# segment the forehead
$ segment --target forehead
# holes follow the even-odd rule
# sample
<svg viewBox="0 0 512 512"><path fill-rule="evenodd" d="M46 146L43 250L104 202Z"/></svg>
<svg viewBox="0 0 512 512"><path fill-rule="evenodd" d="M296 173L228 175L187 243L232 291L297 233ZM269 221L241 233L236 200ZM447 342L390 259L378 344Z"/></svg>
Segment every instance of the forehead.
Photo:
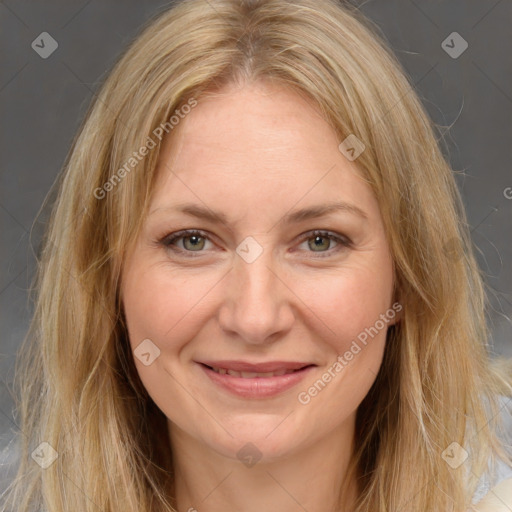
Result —
<svg viewBox="0 0 512 512"><path fill-rule="evenodd" d="M153 208L168 206L170 201L187 199L223 207L283 209L303 200L303 206L312 201L341 200L345 197L355 199L368 207L371 200L371 191L361 178L356 164L346 159L338 149L339 141L335 131L322 117L314 102L290 89L258 83L249 85L232 87L215 96L197 100L198 104L179 124L164 141L157 168L158 178L153 197Z"/></svg>

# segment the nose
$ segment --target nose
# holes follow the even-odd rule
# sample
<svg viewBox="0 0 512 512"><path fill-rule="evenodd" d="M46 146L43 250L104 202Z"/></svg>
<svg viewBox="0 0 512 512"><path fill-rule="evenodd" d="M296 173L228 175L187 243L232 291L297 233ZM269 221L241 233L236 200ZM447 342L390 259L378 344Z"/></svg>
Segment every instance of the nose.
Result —
<svg viewBox="0 0 512 512"><path fill-rule="evenodd" d="M225 284L225 298L219 314L220 327L229 335L234 336L248 344L255 345L267 344L275 341L286 334L291 328L295 319L293 303L296 298L287 281L285 273L280 265L273 261L272 252L265 248L260 256L250 264L236 253L232 270L228 275Z"/></svg>

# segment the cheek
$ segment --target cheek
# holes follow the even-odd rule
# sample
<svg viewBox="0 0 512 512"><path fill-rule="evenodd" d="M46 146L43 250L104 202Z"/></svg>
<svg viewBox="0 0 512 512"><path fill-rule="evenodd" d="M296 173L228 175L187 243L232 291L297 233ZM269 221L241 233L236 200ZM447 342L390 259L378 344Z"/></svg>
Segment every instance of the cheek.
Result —
<svg viewBox="0 0 512 512"><path fill-rule="evenodd" d="M157 264L138 274L129 276L123 288L123 302L131 341L133 345L146 338L154 339L158 345L165 345L167 340L172 339L173 331L182 331L185 326L190 324L190 319L201 313L201 304L207 301L206 293L213 285L205 272L199 277L172 272ZM197 321L193 323L197 326Z"/></svg>
<svg viewBox="0 0 512 512"><path fill-rule="evenodd" d="M391 307L392 292L392 283L391 272L382 272L382 268L367 266L356 268L347 268L337 273L318 277L300 292L306 305L314 312L320 324L324 326L321 331L326 334L321 337L333 347L339 355L349 349L351 342L367 329L374 325ZM385 330L379 321L379 330Z"/></svg>
<svg viewBox="0 0 512 512"><path fill-rule="evenodd" d="M222 302L222 294L230 292L222 284L223 272L199 270L193 271L174 270L160 263L144 267L135 261L132 269L139 268L143 270L135 272L128 270L123 287L123 299L132 349L146 338L154 340L163 350L180 351L179 340L191 339L200 327L201 320L205 321ZM293 284L293 289L300 301L293 297L289 297L304 314L299 316L304 322L309 316L311 328L321 339L325 339L332 347L333 341L339 353L344 352L352 339L376 321L390 306L392 283L391 268L386 268L381 257L379 262L368 261L346 267L341 270L289 275L283 279ZM177 342L170 345L169 340Z"/></svg>
<svg viewBox="0 0 512 512"><path fill-rule="evenodd" d="M134 265L126 271L126 278L123 282L122 295L130 346L133 353L135 366L144 386L156 404L168 417L172 417L175 411L186 407L190 397L182 388L179 383L184 381L181 375L176 374L177 369L176 362L184 354L187 343L194 338L201 327L201 318L205 315L206 293L213 285L208 277L196 276L192 278L184 273L175 272L160 264L135 266L139 263L134 260ZM150 364L146 364L139 354L150 353ZM170 393L174 397L172 410L168 409Z"/></svg>
<svg viewBox="0 0 512 512"><path fill-rule="evenodd" d="M356 410L372 386L381 366L386 342L387 329L393 322L395 313L391 306L392 278L388 279L367 267L351 271L325 281L322 290L317 288L309 303L323 326L321 331L328 334L316 338L325 355L323 372L302 387L297 397L299 403L311 414L316 413L322 418L322 424L325 429L334 428Z"/></svg>

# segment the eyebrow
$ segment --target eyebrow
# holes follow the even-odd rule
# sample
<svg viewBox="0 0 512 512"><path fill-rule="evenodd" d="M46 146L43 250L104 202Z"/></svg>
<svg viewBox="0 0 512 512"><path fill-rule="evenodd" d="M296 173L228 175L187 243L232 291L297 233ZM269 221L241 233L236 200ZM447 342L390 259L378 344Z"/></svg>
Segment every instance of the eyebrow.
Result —
<svg viewBox="0 0 512 512"><path fill-rule="evenodd" d="M306 220L319 218L337 212L346 212L368 221L368 215L361 209L355 205L340 200L339 202L313 206L294 211L285 215L280 222L287 224L298 223ZM172 210L215 223L222 222L220 223L229 224L226 215L221 212L216 212L202 206L195 204L184 204L172 209ZM157 208L150 213L150 215L155 212L163 209L168 210L168 208Z"/></svg>

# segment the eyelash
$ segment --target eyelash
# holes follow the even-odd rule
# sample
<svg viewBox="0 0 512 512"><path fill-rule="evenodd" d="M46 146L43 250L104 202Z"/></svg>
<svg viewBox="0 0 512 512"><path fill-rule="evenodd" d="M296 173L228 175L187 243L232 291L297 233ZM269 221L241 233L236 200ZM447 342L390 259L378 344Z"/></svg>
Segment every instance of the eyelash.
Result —
<svg viewBox="0 0 512 512"><path fill-rule="evenodd" d="M178 252L192 258L200 257L200 253L205 251L197 251L199 254L194 254L195 251L189 251L181 249L172 248L176 240L196 235L209 241L211 240L206 233L200 230L195 230L183 230L166 236L159 241L160 244L174 252ZM319 236L333 240L339 244L334 250L321 251L317 254L327 254L324 256L314 256L314 258L318 258L329 257L334 252L338 252L344 248L348 248L352 247L352 241L346 237L337 235L331 232L319 230L315 230L305 234L301 239L300 243L314 237ZM315 251L306 251L310 253Z"/></svg>

